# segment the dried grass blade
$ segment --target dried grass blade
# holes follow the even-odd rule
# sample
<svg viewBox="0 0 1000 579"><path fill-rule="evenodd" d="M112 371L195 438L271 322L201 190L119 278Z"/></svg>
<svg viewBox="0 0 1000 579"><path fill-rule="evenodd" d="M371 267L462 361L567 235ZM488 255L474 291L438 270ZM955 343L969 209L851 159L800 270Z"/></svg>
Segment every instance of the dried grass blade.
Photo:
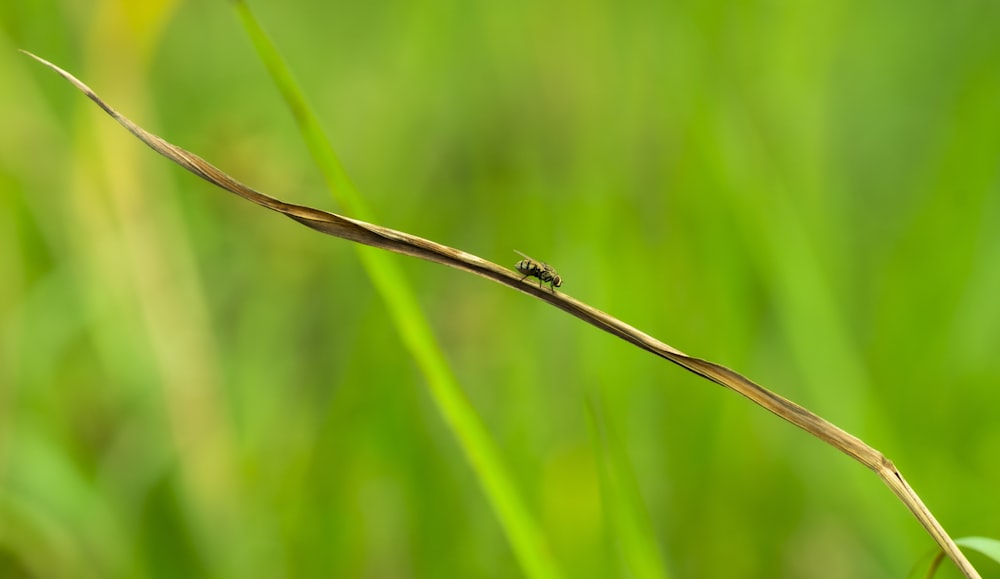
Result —
<svg viewBox="0 0 1000 579"><path fill-rule="evenodd" d="M341 238L442 264L492 280L547 302L584 321L741 395L843 452L876 472L913 514L967 578L981 577L888 458L863 441L799 405L760 386L737 372L718 364L690 356L601 311L560 292L553 292L522 281L520 276L511 270L476 256L414 235L312 208L283 202L244 185L201 158L146 131L108 105L86 85L59 67L27 51L21 51L60 74L123 126L152 149L209 182L259 205L283 214L313 229Z"/></svg>

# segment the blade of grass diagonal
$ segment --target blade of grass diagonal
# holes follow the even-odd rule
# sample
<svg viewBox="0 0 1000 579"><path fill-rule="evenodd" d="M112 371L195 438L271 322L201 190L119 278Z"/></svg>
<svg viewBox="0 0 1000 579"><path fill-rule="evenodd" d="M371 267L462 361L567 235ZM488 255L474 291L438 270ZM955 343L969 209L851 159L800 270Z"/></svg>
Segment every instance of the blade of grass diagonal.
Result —
<svg viewBox="0 0 1000 579"><path fill-rule="evenodd" d="M465 452L526 574L532 577L548 578L559 576L554 563L547 554L542 535L517 492L512 478L495 445L475 410L464 395L404 275L391 256L375 249L358 245L357 250L363 266L391 313L392 318L403 341L423 373L438 409ZM292 113L310 152L323 175L333 198L351 214L366 220L374 220L372 214L351 182L311 108L285 62L244 1L236 0L234 4L246 31Z"/></svg>
<svg viewBox="0 0 1000 579"><path fill-rule="evenodd" d="M840 451L876 473L967 578L980 578L978 573L891 460L872 446L804 407L767 389L735 371L719 364L689 355L604 312L561 292L556 292L525 282L519 273L474 255L415 235L306 206L287 203L246 186L196 155L145 130L115 110L77 78L55 65L26 51L22 51L62 76L131 133L155 151L194 174L223 189L323 233L362 244L448 266L504 285L552 305L595 327L738 394ZM477 468L501 475L481 480L490 499L505 498L511 500L493 505L504 525L518 525L519 535L507 534L510 541L524 541L514 544L514 550L531 576L555 576L554 565L542 545L541 536L529 519L504 470L489 470L499 464L498 456L475 413L455 410L471 409L452 379L444 410L455 414L444 414L482 440L487 453L468 456ZM444 376L450 380L450 373L444 365ZM504 488L512 490L509 496L501 492ZM525 554L538 556L526 561Z"/></svg>

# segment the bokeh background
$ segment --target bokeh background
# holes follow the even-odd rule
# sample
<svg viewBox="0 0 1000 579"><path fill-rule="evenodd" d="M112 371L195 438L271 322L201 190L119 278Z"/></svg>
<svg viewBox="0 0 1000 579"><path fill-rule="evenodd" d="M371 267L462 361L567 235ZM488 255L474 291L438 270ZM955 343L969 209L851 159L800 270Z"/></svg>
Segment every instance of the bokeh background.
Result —
<svg viewBox="0 0 1000 579"><path fill-rule="evenodd" d="M346 2L255 0L252 7L292 66L356 184L382 223L511 265L517 248L558 267L565 291L687 352L731 366L861 437L893 459L952 536L1000 536L1000 83L999 4L991 2L572 2L565 0ZM336 210L281 100L228 2L45 1L0 3L0 575L7 577L517 577L523 573L460 448L444 423L349 243L316 233L209 186L150 152L57 76L15 51L26 48L68 69L141 125L203 156L245 182L285 200ZM748 402L514 291L440 266L397 256L455 374L499 446L560 567L571 577L629 577L602 492L589 400L624 447L667 577L902 577L935 548L930 538L873 473ZM996 566L972 556L985 576L1000 576Z"/></svg>

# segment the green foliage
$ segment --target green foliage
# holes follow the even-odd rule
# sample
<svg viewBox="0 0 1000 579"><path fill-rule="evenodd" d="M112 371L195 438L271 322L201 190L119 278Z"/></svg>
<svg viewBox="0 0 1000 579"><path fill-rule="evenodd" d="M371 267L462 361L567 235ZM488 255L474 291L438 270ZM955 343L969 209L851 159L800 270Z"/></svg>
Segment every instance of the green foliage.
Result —
<svg viewBox="0 0 1000 579"><path fill-rule="evenodd" d="M1000 8L990 3L942 4L549 2L285 3L263 0L252 5L294 71L342 162L380 222L514 265L516 247L558 269L567 291L688 352L729 365L864 438L895 461L948 530L996 536L1000 474L1000 356L1000 193L995 166L1000 145L1000 52L993 41ZM89 14L73 3L55 1L0 5L0 424L0 572L28 577L294 576L510 577L522 569L461 451L423 387L425 381L348 245L260 211L165 164L14 48L30 49L77 74L132 118L267 193L318 207L327 202L322 178L228 4L220 2L96 2ZM871 473L745 401L525 297L446 268L398 259L460 385L499 446L556 560L572 578L628 575L621 534L648 524L655 546L636 541L638 562L662 553L664 567L683 577L879 577L904 575L931 540ZM603 449L582 401L595 389L616 435ZM609 463L626 477L616 500L602 480Z"/></svg>
<svg viewBox="0 0 1000 579"><path fill-rule="evenodd" d="M535 520L525 508L524 501L514 486L513 478L497 449L496 443L486 431L479 416L459 386L405 276L388 254L359 245L357 249L363 266L384 302L400 338L410 352L428 384L428 391L453 435L460 444L525 573L536 579L553 578L560 576L542 538ZM344 205L357 219L374 220L374 216L353 187L319 122L280 55L244 1L237 0L236 7L247 32L295 118L303 137L335 200Z"/></svg>
<svg viewBox="0 0 1000 579"><path fill-rule="evenodd" d="M955 539L955 543L967 553L977 553L982 555L991 561L985 565L991 565L1000 564L1000 541L994 539L983 537L964 537ZM930 559L930 563L924 576L929 579L937 576L940 569L947 559L944 552L940 552ZM914 572L910 576L916 576ZM919 566L915 571L920 570Z"/></svg>

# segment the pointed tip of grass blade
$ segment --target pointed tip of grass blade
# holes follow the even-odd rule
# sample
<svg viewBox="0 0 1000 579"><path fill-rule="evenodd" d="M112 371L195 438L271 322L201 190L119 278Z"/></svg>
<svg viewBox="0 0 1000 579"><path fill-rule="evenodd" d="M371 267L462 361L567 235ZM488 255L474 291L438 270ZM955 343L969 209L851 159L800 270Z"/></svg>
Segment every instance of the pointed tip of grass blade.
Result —
<svg viewBox="0 0 1000 579"><path fill-rule="evenodd" d="M102 100L96 94L91 88L75 77L75 76L49 61L24 49L17 49L22 53L34 59L57 73L72 84L100 107L107 113L120 122L122 122L119 114Z"/></svg>
<svg viewBox="0 0 1000 579"><path fill-rule="evenodd" d="M32 58L55 71L78 87L78 88L87 86L77 79L72 75L56 65L45 59L25 49L18 49L18 51Z"/></svg>
<svg viewBox="0 0 1000 579"><path fill-rule="evenodd" d="M27 50L18 48L17 51L37 61L58 73L69 80L78 87L83 84L77 79L56 65L45 59Z"/></svg>

